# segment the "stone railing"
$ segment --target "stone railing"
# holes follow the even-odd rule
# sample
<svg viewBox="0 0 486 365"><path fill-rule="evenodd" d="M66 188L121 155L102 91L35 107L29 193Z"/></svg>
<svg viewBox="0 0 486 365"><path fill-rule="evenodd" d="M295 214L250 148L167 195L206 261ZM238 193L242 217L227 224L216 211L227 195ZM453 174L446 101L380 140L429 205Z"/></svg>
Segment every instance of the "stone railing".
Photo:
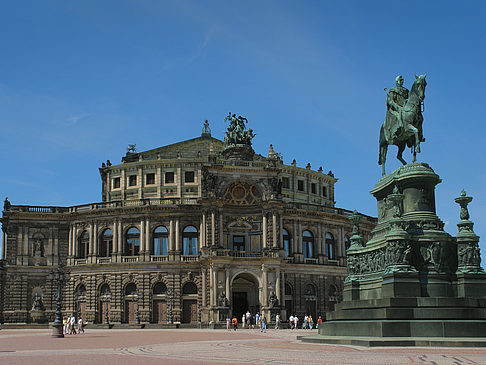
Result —
<svg viewBox="0 0 486 365"><path fill-rule="evenodd" d="M294 257L285 257L284 260L284 262L289 263L289 264L294 263Z"/></svg>
<svg viewBox="0 0 486 365"><path fill-rule="evenodd" d="M182 257L181 255L182 261L183 262L194 262L198 261L199 257L199 255L183 255Z"/></svg>
<svg viewBox="0 0 486 365"><path fill-rule="evenodd" d="M112 258L110 257L98 257L97 259L97 263L102 264L110 263L112 262Z"/></svg>
<svg viewBox="0 0 486 365"><path fill-rule="evenodd" d="M230 256L238 258L258 258L263 256L263 253L259 251L229 251Z"/></svg>
<svg viewBox="0 0 486 365"><path fill-rule="evenodd" d="M87 258L84 258L80 259L75 259L74 263L76 264L74 265L86 265L87 263Z"/></svg>
<svg viewBox="0 0 486 365"><path fill-rule="evenodd" d="M341 208L329 207L324 206L316 204L302 203L293 202L289 202L285 205L287 209L296 209L309 210L334 214L342 215L347 216L351 216L353 213L353 211ZM377 222L377 218L358 213L359 215L372 222Z"/></svg>
<svg viewBox="0 0 486 365"><path fill-rule="evenodd" d="M138 262L139 260L139 256L122 256L122 262L129 263L134 262Z"/></svg>
<svg viewBox="0 0 486 365"><path fill-rule="evenodd" d="M168 256L166 255L151 255L150 257L150 261L155 262L164 262L168 261Z"/></svg>
<svg viewBox="0 0 486 365"><path fill-rule="evenodd" d="M308 264L318 264L318 259L316 258L305 258L305 263Z"/></svg>

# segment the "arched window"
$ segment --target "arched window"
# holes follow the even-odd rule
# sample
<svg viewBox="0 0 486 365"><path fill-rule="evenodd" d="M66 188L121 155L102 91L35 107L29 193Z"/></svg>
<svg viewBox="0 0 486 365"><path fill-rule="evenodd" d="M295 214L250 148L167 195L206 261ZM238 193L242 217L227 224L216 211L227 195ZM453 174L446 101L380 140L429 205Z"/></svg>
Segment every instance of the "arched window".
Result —
<svg viewBox="0 0 486 365"><path fill-rule="evenodd" d="M125 255L128 256L133 256L138 255L140 247L140 234L138 229L134 227L132 227L127 231L126 235L125 244Z"/></svg>
<svg viewBox="0 0 486 365"><path fill-rule="evenodd" d="M84 299L86 295L86 289L84 285L83 284L79 284L75 291L75 298L80 299Z"/></svg>
<svg viewBox="0 0 486 365"><path fill-rule="evenodd" d="M153 294L156 295L161 295L166 294L167 290L166 286L163 282L159 282L154 286L153 290Z"/></svg>
<svg viewBox="0 0 486 365"><path fill-rule="evenodd" d="M307 296L316 296L316 290L313 284L307 284L305 292L306 297Z"/></svg>
<svg viewBox="0 0 486 365"><path fill-rule="evenodd" d="M283 238L283 247L286 253L286 257L290 255L290 236L287 230L285 229L282 230Z"/></svg>
<svg viewBox="0 0 486 365"><path fill-rule="evenodd" d="M113 234L111 229L105 229L100 238L100 243L99 256L104 257L108 257L111 255L113 244Z"/></svg>
<svg viewBox="0 0 486 365"><path fill-rule="evenodd" d="M314 256L314 239L313 234L309 231L307 230L302 233L303 252L304 258L313 258Z"/></svg>
<svg viewBox="0 0 486 365"><path fill-rule="evenodd" d="M125 288L125 295L127 296L132 295L136 295L137 293L137 287L135 283L129 283Z"/></svg>
<svg viewBox="0 0 486 365"><path fill-rule="evenodd" d="M192 226L188 226L184 228L183 235L183 255L197 255L198 253L198 231L196 227Z"/></svg>
<svg viewBox="0 0 486 365"><path fill-rule="evenodd" d="M188 282L183 286L183 290L182 291L183 295L190 294L197 294L197 286L192 282Z"/></svg>
<svg viewBox="0 0 486 365"><path fill-rule="evenodd" d="M287 282L285 285L285 295L292 295L292 288Z"/></svg>
<svg viewBox="0 0 486 365"><path fill-rule="evenodd" d="M325 242L326 254L328 258L329 259L334 260L335 258L335 243L334 238L332 234L328 232L325 237Z"/></svg>
<svg viewBox="0 0 486 365"><path fill-rule="evenodd" d="M347 254L347 250L349 249L351 243L348 235L345 235L344 238L344 244L345 250L345 254Z"/></svg>
<svg viewBox="0 0 486 365"><path fill-rule="evenodd" d="M79 238L78 243L78 248L77 257L80 258L86 258L88 254L89 238L89 234L87 231L83 231Z"/></svg>
<svg viewBox="0 0 486 365"><path fill-rule="evenodd" d="M102 285L100 289L100 296L107 297L111 296L111 291L109 285L105 283L105 284Z"/></svg>
<svg viewBox="0 0 486 365"><path fill-rule="evenodd" d="M159 226L154 230L153 235L151 254L154 255L168 255L168 231L166 227L162 226Z"/></svg>

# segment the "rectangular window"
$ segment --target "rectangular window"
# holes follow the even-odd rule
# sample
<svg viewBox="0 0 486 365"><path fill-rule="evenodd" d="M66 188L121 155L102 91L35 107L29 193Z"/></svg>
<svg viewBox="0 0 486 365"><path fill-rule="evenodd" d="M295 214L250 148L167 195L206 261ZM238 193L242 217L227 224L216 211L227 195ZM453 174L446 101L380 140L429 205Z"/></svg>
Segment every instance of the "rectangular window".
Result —
<svg viewBox="0 0 486 365"><path fill-rule="evenodd" d="M165 175L165 183L174 183L174 172L166 172Z"/></svg>
<svg viewBox="0 0 486 365"><path fill-rule="evenodd" d="M298 180L298 190L300 191L304 191L304 181L302 180Z"/></svg>
<svg viewBox="0 0 486 365"><path fill-rule="evenodd" d="M327 197L327 187L325 186L323 186L322 191L322 195L326 197Z"/></svg>
<svg viewBox="0 0 486 365"><path fill-rule="evenodd" d="M120 177L117 177L113 179L113 189L121 188L120 187Z"/></svg>
<svg viewBox="0 0 486 365"><path fill-rule="evenodd" d="M316 194L316 185L317 184L313 183L311 185L311 192L312 194Z"/></svg>
<svg viewBox="0 0 486 365"><path fill-rule="evenodd" d="M194 171L186 171L185 174L185 182L188 183L193 183L195 179Z"/></svg>
<svg viewBox="0 0 486 365"><path fill-rule="evenodd" d="M137 184L137 175L130 175L129 178L129 184L127 185L132 186L136 186Z"/></svg>
<svg viewBox="0 0 486 365"><path fill-rule="evenodd" d="M282 187L288 189L290 188L290 182L288 177L283 177L282 180Z"/></svg>
<svg viewBox="0 0 486 365"><path fill-rule="evenodd" d="M148 173L146 176L146 184L149 185L155 184L155 173Z"/></svg>

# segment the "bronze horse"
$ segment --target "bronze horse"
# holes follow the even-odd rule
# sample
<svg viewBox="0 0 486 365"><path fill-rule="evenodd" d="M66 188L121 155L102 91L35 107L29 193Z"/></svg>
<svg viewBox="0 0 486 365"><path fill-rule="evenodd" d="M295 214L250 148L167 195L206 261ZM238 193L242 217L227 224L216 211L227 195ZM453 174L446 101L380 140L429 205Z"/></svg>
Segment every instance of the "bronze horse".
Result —
<svg viewBox="0 0 486 365"><path fill-rule="evenodd" d="M413 162L416 162L416 153L420 153L420 142L425 141L422 134L422 127L423 119L421 107L423 101L425 97L425 88L427 84L425 79L426 75L416 76L409 93L409 96L404 105L399 112L399 118L402 125L387 125L388 118L381 126L380 130L379 145L379 159L378 164L382 166L382 175L385 176L385 163L388 149L388 145L396 145L398 148L397 159L406 165L406 161L401 157L406 145L412 149L413 157Z"/></svg>

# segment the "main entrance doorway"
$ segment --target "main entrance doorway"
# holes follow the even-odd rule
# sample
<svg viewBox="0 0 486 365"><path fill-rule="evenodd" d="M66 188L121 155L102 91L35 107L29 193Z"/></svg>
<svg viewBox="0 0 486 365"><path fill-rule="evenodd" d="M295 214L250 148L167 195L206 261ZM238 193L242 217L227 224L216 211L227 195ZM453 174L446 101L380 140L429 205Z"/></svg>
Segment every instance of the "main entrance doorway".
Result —
<svg viewBox="0 0 486 365"><path fill-rule="evenodd" d="M241 322L242 315L248 311L253 314L260 311L259 292L259 287L257 279L252 274L244 273L239 275L233 280L232 287L232 314Z"/></svg>

